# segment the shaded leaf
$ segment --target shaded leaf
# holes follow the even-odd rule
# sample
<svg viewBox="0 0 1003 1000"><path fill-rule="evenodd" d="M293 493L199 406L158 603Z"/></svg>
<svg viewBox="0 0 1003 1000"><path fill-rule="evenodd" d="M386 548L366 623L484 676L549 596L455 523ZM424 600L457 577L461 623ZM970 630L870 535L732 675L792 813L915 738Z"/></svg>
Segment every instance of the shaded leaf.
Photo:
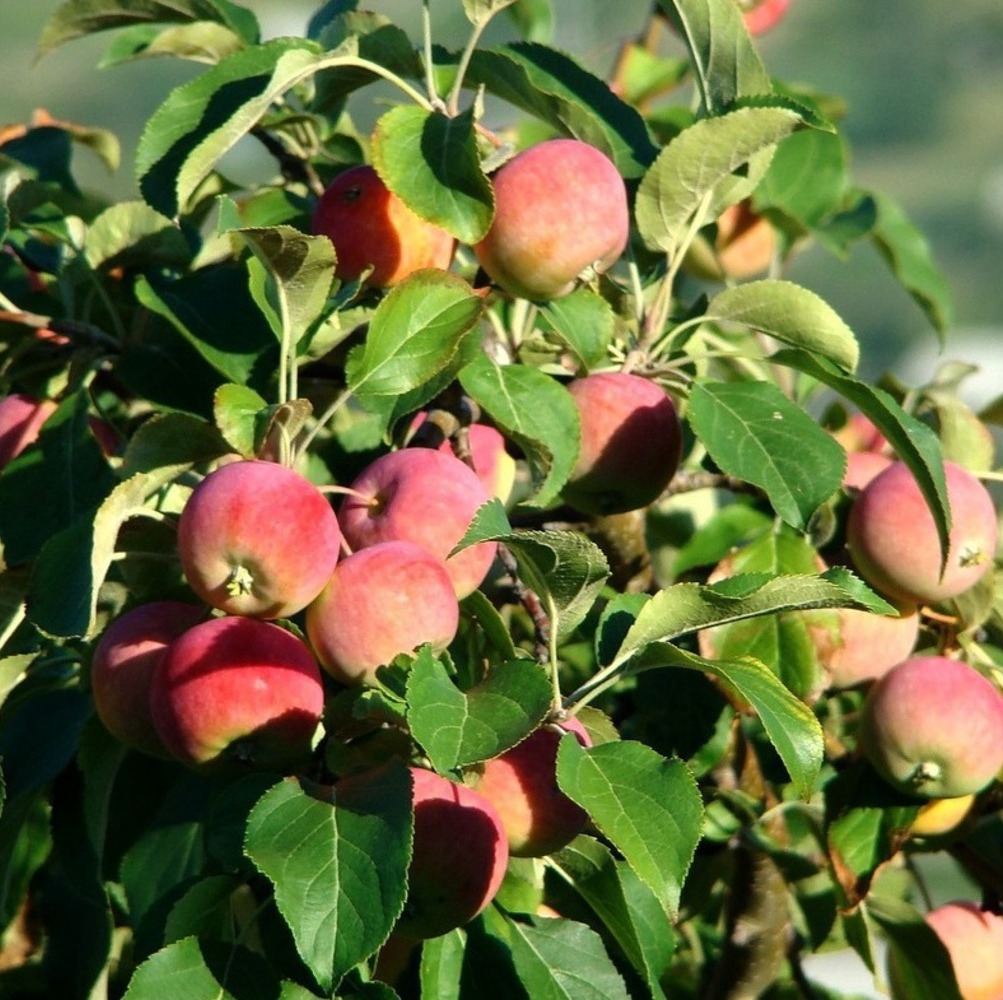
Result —
<svg viewBox="0 0 1003 1000"><path fill-rule="evenodd" d="M84 253L89 265L93 268L160 266L183 267L190 263L192 256L190 247L181 232L170 220L141 202L122 202L108 208L95 219L88 229Z"/></svg>

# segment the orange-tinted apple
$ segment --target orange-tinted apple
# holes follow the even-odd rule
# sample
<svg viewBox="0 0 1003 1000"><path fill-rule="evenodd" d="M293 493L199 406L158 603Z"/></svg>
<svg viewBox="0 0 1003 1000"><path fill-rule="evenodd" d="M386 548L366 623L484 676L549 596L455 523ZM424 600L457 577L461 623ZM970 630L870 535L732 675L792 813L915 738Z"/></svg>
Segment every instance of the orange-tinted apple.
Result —
<svg viewBox="0 0 1003 1000"><path fill-rule="evenodd" d="M324 192L314 209L312 227L315 234L327 236L333 243L337 257L336 274L343 281L355 280L372 267L365 283L378 288L391 287L415 271L425 268L449 269L454 250L454 240L451 234L415 214L403 201L390 191L372 166L362 164L339 173Z"/></svg>
<svg viewBox="0 0 1003 1000"><path fill-rule="evenodd" d="M154 671L150 687L150 708L157 732L170 754L189 767L213 773L233 774L248 769L288 772L306 764L323 710L324 696L320 669L304 642L278 625L257 619L233 616L212 619L189 628L172 643Z"/></svg>
<svg viewBox="0 0 1003 1000"><path fill-rule="evenodd" d="M474 248L475 256L493 281L514 296L535 300L551 300L571 293L582 275L605 272L621 255L627 244L630 222L625 184L612 160L593 146L575 139L553 139L528 148L503 165L492 177L495 200L495 217L487 234Z"/></svg>
<svg viewBox="0 0 1003 1000"><path fill-rule="evenodd" d="M290 616L305 607L326 584L340 555L341 533L334 511L320 490L297 472L276 463L256 460L232 462L215 469L196 487L182 511L178 526L178 550L185 576L196 594L214 607L227 612L271 619Z"/></svg>

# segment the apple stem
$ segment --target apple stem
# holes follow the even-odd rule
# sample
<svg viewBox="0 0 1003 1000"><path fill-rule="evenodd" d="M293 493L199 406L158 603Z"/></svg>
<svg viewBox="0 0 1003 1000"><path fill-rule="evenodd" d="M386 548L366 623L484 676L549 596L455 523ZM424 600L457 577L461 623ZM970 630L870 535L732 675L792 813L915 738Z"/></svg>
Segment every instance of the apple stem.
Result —
<svg viewBox="0 0 1003 1000"><path fill-rule="evenodd" d="M324 494L334 494L350 496L366 506L371 507L376 507L380 505L379 499L375 496L368 496L350 487L334 485L318 486L319 491Z"/></svg>

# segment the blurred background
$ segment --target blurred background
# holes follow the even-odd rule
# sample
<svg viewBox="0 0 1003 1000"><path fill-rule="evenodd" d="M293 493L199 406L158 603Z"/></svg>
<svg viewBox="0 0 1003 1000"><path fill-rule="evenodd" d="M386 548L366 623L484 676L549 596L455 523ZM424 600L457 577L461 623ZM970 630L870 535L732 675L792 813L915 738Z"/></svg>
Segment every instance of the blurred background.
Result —
<svg viewBox="0 0 1003 1000"><path fill-rule="evenodd" d="M816 248L800 256L790 276L818 292L842 315L863 343L862 375L873 379L889 369L912 385L927 380L941 361L951 358L980 362L983 371L968 383L968 402L981 403L1003 392L1003 124L1003 5L997 0L884 0L795 0L785 21L758 41L768 68L775 76L845 98L848 110L844 125L854 156L852 167L857 184L887 194L899 202L927 236L936 260L945 272L956 303L954 321L944 352L920 312L889 276L876 252L861 246L845 263ZM106 70L96 68L112 33L73 42L37 62L34 45L48 16L59 6L55 0L24 3L0 2L0 126L25 121L40 106L56 117L113 130L123 143L123 166L110 176L86 150L77 154L78 173L87 185L119 198L135 196L132 155L143 126L169 89L199 72L202 66L168 59L149 59ZM588 68L604 76L616 56L620 40L641 30L650 0L553 0L555 44L577 54ZM301 33L319 0L243 0L259 15L265 37ZM432 5L437 38L451 48L462 45L468 28L458 0L437 0ZM385 12L419 39L420 3L374 0L361 6ZM252 143L227 161L231 173L270 169ZM515 36L509 20L499 16L488 30L488 42Z"/></svg>

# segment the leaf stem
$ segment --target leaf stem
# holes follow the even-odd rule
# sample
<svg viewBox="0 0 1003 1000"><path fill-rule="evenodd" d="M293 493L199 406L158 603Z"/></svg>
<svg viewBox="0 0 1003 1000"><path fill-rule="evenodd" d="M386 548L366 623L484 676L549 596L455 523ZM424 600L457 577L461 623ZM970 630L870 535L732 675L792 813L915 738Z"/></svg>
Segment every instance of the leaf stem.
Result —
<svg viewBox="0 0 1003 1000"><path fill-rule="evenodd" d="M446 112L450 117L454 117L458 114L459 100L463 85L464 79L481 36L491 18L491 14L479 23L476 23L461 56L454 81L447 102Z"/></svg>
<svg viewBox="0 0 1003 1000"><path fill-rule="evenodd" d="M434 64L433 57L430 0L423 0L422 7L422 24L425 82L427 93L432 106L436 111L446 111L446 106L437 90L434 73Z"/></svg>
<svg viewBox="0 0 1003 1000"><path fill-rule="evenodd" d="M323 428L334 416L338 411L352 396L352 391L346 387L328 406L317 419L314 425L303 437L296 450L296 459L305 454L310 445Z"/></svg>

